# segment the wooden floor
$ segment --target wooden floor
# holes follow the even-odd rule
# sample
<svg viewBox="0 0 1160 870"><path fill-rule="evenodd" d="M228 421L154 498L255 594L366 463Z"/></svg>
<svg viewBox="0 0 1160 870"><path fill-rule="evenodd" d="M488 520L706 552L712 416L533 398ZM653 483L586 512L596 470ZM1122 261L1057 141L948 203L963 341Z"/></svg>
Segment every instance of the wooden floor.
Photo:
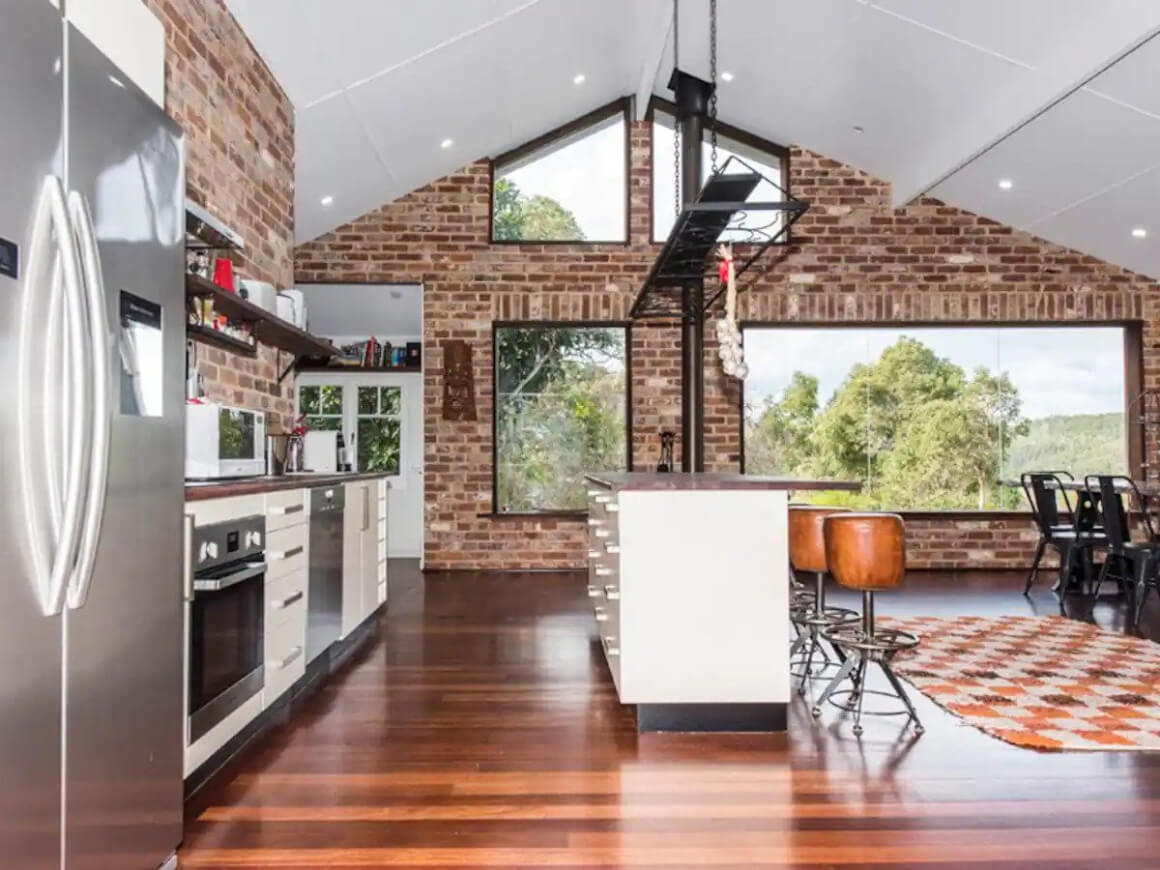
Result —
<svg viewBox="0 0 1160 870"><path fill-rule="evenodd" d="M819 726L801 702L793 704L787 736L636 735L631 715L617 705L597 642L582 578L576 575L420 575L393 564L391 602L379 638L342 676L310 700L292 724L266 735L225 781L212 785L189 806L182 868L457 867L708 867L917 868L921 867L1160 868L1160 756L1141 753L1040 753L1011 747L961 724L916 694L928 733L916 740L899 740L897 720L871 721L860 743L830 710ZM1058 601L1046 590L1026 601L1017 576L912 574L904 591L879 597L880 614L1057 613ZM1123 619L1112 600L1095 608L1096 620L1114 628ZM1144 633L1160 638L1160 604L1149 602Z"/></svg>

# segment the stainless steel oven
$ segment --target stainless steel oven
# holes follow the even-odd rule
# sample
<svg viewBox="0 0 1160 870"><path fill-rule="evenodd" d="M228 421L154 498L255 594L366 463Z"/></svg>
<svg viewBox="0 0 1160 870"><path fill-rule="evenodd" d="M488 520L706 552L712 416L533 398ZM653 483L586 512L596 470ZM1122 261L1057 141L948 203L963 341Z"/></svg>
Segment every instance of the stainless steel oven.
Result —
<svg viewBox="0 0 1160 870"><path fill-rule="evenodd" d="M191 744L264 688L264 638L265 518L259 515L195 528L192 551L193 598L191 604L189 666L189 739Z"/></svg>

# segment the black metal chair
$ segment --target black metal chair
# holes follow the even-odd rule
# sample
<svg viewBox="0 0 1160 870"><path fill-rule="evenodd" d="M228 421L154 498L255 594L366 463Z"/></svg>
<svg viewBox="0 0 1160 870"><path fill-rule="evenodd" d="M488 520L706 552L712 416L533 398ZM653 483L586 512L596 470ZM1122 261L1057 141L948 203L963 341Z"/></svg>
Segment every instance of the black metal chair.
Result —
<svg viewBox="0 0 1160 870"><path fill-rule="evenodd" d="M1085 486L1099 494L1101 514L1107 539L1107 554L1099 573L1094 590L1094 596L1098 596L1102 584L1112 573L1113 565L1123 590L1125 585L1131 591L1134 622L1138 622L1148 591L1160 584L1160 546L1146 503L1134 481L1124 475L1090 475L1085 477ZM1131 514L1124 506L1122 494L1129 494L1135 500L1129 506L1138 508L1147 537L1145 542L1132 541Z"/></svg>
<svg viewBox="0 0 1160 870"><path fill-rule="evenodd" d="M1090 520L1089 511L1081 509L1079 501L1073 502L1064 484L1065 476L1069 483L1074 481L1073 475L1064 471L1036 471L1022 473L1020 480L1040 533L1040 540L1025 584L1024 595L1028 594L1038 576L1040 562L1048 546L1053 547L1059 555L1060 565L1058 590L1065 595L1076 578L1082 583L1090 580L1093 550L1106 543L1106 535L1102 527ZM1067 521L1060 515L1059 497L1069 517Z"/></svg>

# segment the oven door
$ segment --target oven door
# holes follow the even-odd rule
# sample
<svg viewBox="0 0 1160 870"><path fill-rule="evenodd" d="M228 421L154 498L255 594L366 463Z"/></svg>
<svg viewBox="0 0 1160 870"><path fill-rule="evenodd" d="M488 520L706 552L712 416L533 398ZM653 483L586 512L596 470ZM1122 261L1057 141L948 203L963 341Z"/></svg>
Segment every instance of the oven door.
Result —
<svg viewBox="0 0 1160 870"><path fill-rule="evenodd" d="M261 690L264 684L263 660L264 654L264 581L266 566L263 562L240 562L197 574L194 579L194 599L191 605L189 699L189 741L194 742Z"/></svg>

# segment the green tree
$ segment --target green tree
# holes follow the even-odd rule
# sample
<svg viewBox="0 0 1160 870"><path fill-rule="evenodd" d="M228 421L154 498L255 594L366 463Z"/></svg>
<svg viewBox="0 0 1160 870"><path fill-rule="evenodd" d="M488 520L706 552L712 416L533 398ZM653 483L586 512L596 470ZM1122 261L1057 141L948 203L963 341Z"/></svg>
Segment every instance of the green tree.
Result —
<svg viewBox="0 0 1160 870"><path fill-rule="evenodd" d="M493 237L498 240L510 240L583 241L585 236L574 215L554 199L541 195L527 196L520 191L517 185L508 179L500 179L494 184L493 201Z"/></svg>
<svg viewBox="0 0 1160 870"><path fill-rule="evenodd" d="M747 462L751 468L761 469L762 473L788 475L807 473L812 462L813 452L812 440L818 405L817 391L818 382L816 377L795 370L788 385L778 400L767 399L760 415L749 428L746 444Z"/></svg>

